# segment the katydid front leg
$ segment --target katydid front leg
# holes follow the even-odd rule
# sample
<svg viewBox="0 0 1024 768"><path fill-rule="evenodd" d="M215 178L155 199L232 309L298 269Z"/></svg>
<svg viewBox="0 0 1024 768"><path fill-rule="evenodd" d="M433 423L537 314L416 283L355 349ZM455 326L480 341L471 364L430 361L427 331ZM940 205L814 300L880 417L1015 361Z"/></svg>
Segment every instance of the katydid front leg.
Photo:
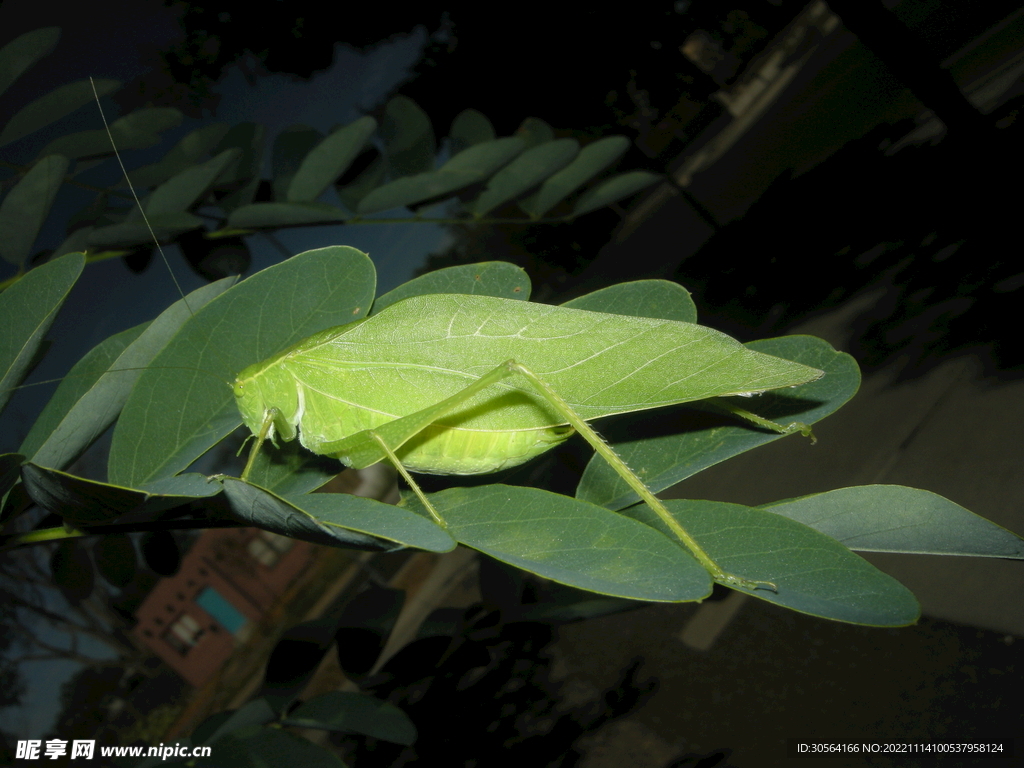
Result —
<svg viewBox="0 0 1024 768"><path fill-rule="evenodd" d="M392 462L436 521L443 526L444 520L402 465L395 453L406 442L466 402L478 392L514 374L523 376L611 466L672 531L716 581L730 587L740 587L750 590L761 588L777 591L773 582L749 580L726 572L718 565L605 441L576 412L552 387L534 372L513 360L508 360L452 396L418 412L396 419L371 430L365 430L342 440L321 445L323 454L334 456L353 468L362 468L386 459ZM786 427L776 425L779 431L786 431Z"/></svg>

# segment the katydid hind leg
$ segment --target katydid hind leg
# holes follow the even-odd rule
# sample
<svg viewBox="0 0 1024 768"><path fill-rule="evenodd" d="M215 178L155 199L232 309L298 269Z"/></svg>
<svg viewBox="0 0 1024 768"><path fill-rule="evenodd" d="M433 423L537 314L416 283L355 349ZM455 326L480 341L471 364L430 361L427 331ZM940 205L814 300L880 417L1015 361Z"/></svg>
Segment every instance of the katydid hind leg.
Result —
<svg viewBox="0 0 1024 768"><path fill-rule="evenodd" d="M665 523L716 581L731 587L739 587L751 590L761 588L777 591L772 582L751 580L728 573L720 567L672 515L640 479L610 447L543 378L514 360L507 360L456 394L430 407L334 443L322 446L323 453L331 455L360 456L356 466L365 466L388 458L402 471L401 465L394 453L406 442L438 419L455 410L478 392L515 373L520 374L578 431ZM414 483L410 483L418 496L422 493Z"/></svg>

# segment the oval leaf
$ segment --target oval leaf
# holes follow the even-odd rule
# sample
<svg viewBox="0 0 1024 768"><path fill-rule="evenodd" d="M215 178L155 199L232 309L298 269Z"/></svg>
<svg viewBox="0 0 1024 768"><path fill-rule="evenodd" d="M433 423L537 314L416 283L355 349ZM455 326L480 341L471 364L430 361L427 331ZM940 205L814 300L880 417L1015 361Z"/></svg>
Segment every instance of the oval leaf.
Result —
<svg viewBox="0 0 1024 768"><path fill-rule="evenodd" d="M133 579L136 573L136 550L129 535L123 534L111 534L101 537L94 547L93 554L99 574L111 585L119 589L125 588Z"/></svg>
<svg viewBox="0 0 1024 768"><path fill-rule="evenodd" d="M643 480L654 492L663 490L708 467L763 444L779 439L784 435L747 425L739 417L695 414L688 409L678 409L660 415L657 427L663 433L643 440L629 439L617 441L614 427L605 429L604 434L627 465L640 473ZM813 424L835 411L856 394L860 380L859 369L851 356L836 351L824 340L808 336L791 336L753 342L745 346L750 349L824 370L825 375L814 381L794 387L767 392L741 402L743 406L766 418L782 423L797 421ZM637 502L639 498L607 463L595 456L588 464L576 492L578 498L613 509L621 509ZM630 439L635 433L635 428L629 428Z"/></svg>
<svg viewBox="0 0 1024 768"><path fill-rule="evenodd" d="M405 713L396 706L366 694L354 692L332 691L313 698L297 707L283 722L287 725L361 734L394 743L409 745L416 741L416 727Z"/></svg>
<svg viewBox="0 0 1024 768"><path fill-rule="evenodd" d="M59 27L45 27L22 34L0 49L0 94L7 90L12 83L38 61L50 53L59 40L61 31Z"/></svg>
<svg viewBox="0 0 1024 768"><path fill-rule="evenodd" d="M495 130L487 117L477 110L470 108L463 111L454 119L449 133L450 151L453 156L474 145L494 140L496 136Z"/></svg>
<svg viewBox="0 0 1024 768"><path fill-rule="evenodd" d="M45 335L84 267L85 259L82 253L73 253L47 263L31 271L0 295L0 326L7 329L0 337L0 411L4 408L14 390L28 373Z"/></svg>
<svg viewBox="0 0 1024 768"><path fill-rule="evenodd" d="M393 303L412 296L445 293L496 296L494 297L528 300L531 290L529 277L524 270L507 262L484 262L476 264L454 266L430 272L407 282L375 300L371 314L375 314Z"/></svg>
<svg viewBox="0 0 1024 768"><path fill-rule="evenodd" d="M1011 558L1024 560L1024 539L941 496L924 490L892 485L871 485L838 489L820 494L764 505L760 508L807 525L839 541L851 549L862 551Z"/></svg>
<svg viewBox="0 0 1024 768"><path fill-rule="evenodd" d="M14 115L0 133L0 146L6 145L58 120L94 100L93 88L89 80L82 80L61 86L27 105ZM101 97L119 89L121 85L117 80L95 80L96 91Z"/></svg>
<svg viewBox="0 0 1024 768"><path fill-rule="evenodd" d="M219 492L220 486L210 483L197 495L158 494L139 489L128 488L86 479L55 470L28 463L22 467L22 479L31 498L44 509L59 515L68 522L79 525L91 525L110 522L133 512L149 520L162 512L182 505L196 498L206 498Z"/></svg>
<svg viewBox="0 0 1024 768"><path fill-rule="evenodd" d="M573 207L572 216L578 216L606 206L630 196L662 180L663 176L649 171L637 170L616 175L598 184L584 193Z"/></svg>
<svg viewBox="0 0 1024 768"><path fill-rule="evenodd" d="M535 218L541 217L557 204L600 173L617 160L629 149L630 141L624 136L610 136L591 143L583 148L573 162L543 182L539 190L533 195L521 202L520 206L525 213Z"/></svg>
<svg viewBox="0 0 1024 768"><path fill-rule="evenodd" d="M697 318L696 307L689 292L677 283L665 280L651 279L617 284L590 293L564 303L565 307L606 313L695 323Z"/></svg>
<svg viewBox="0 0 1024 768"><path fill-rule="evenodd" d="M72 369L62 382L26 437L21 449L34 463L57 469L64 469L113 423L143 369L196 311L234 284L234 278L228 278L198 289L166 310L152 323L134 328L109 338L85 355Z"/></svg>
<svg viewBox="0 0 1024 768"><path fill-rule="evenodd" d="M333 132L308 153L297 170L288 187L287 202L313 202L335 181L342 176L369 140L378 125L372 117L365 116Z"/></svg>
<svg viewBox="0 0 1024 768"><path fill-rule="evenodd" d="M425 518L406 510L369 499L342 494L309 494L287 497L279 496L252 484L231 478L224 478L225 488L236 518L247 524L295 538L326 545L381 550L394 549L400 546L412 546L430 551L446 552L454 548L454 542L443 530Z"/></svg>
<svg viewBox="0 0 1024 768"><path fill-rule="evenodd" d="M429 171L433 168L435 151L435 140L430 120L424 111L411 99L405 96L399 95L389 100L386 106L380 128L380 134L384 141L386 157L391 178Z"/></svg>
<svg viewBox="0 0 1024 768"><path fill-rule="evenodd" d="M639 600L662 601L698 601L710 595L711 578L695 559L670 540L645 525L607 510L539 489L497 485L472 488L452 488L429 497L448 524L448 532L461 543L497 559L557 582L599 593Z"/></svg>
<svg viewBox="0 0 1024 768"><path fill-rule="evenodd" d="M480 217L529 190L571 162L579 152L579 144L573 139L566 138L547 142L528 149L494 175L488 183L487 189L468 207L475 216Z"/></svg>
<svg viewBox="0 0 1024 768"><path fill-rule="evenodd" d="M69 162L65 156L52 155L38 161L7 194L0 205L0 232L4 233L0 240L0 257L17 266L24 264L30 255L32 247L46 218L67 171Z"/></svg>
<svg viewBox="0 0 1024 768"><path fill-rule="evenodd" d="M108 471L112 482L133 487L181 472L241 423L230 385L237 372L276 353L319 330L358 319L367 313L374 293L375 273L367 256L354 248L336 246L306 252L255 274L219 296L194 315L141 376L123 410L113 436Z"/></svg>
<svg viewBox="0 0 1024 768"><path fill-rule="evenodd" d="M241 150L237 148L229 148L207 162L181 171L155 189L146 201L145 209L148 216L152 217L185 212L199 201L229 164L241 156Z"/></svg>
<svg viewBox="0 0 1024 768"><path fill-rule="evenodd" d="M779 515L753 508L723 502L668 500L664 503L672 515L724 570L747 579L773 581L779 592L774 593L767 589L737 590L802 613L843 622L874 626L905 626L914 623L921 613L914 595L902 585L830 537ZM625 511L629 516L667 533L668 527L645 505L637 505Z"/></svg>

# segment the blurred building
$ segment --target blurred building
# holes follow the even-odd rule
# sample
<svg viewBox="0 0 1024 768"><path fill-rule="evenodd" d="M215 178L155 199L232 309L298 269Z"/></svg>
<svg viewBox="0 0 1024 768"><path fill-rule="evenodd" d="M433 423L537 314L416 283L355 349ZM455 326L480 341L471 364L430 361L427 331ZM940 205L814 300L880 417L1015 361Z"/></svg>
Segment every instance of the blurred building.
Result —
<svg viewBox="0 0 1024 768"><path fill-rule="evenodd" d="M313 545L258 529L213 529L203 531L183 558L178 574L160 580L136 611L137 624L131 632L138 643L151 650L194 687L202 686L231 655L238 644L244 642L252 628L268 611L310 563L313 556Z"/></svg>

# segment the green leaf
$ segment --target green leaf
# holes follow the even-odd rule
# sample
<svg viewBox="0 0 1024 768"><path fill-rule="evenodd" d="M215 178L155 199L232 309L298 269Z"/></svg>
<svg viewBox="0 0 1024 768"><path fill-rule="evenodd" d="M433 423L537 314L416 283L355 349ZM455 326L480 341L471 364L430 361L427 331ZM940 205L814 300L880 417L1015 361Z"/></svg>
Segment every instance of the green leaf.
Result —
<svg viewBox="0 0 1024 768"><path fill-rule="evenodd" d="M258 698L245 704L238 709L219 712L206 719L197 727L192 735L192 742L196 744L212 744L224 736L239 730L268 723L276 719L276 713L266 700L262 698Z"/></svg>
<svg viewBox="0 0 1024 768"><path fill-rule="evenodd" d="M444 293L493 296L512 299L529 300L531 289L529 277L524 270L507 262L484 262L476 264L462 265L440 269L420 276L375 299L371 315L398 301L413 296Z"/></svg>
<svg viewBox="0 0 1024 768"><path fill-rule="evenodd" d="M94 248L108 248L127 247L152 244L154 235L158 241L165 242L173 239L179 235L204 226L204 220L188 212L180 212L148 216L148 222L141 218L128 220L122 223L96 228L89 234L88 243Z"/></svg>
<svg viewBox="0 0 1024 768"><path fill-rule="evenodd" d="M242 149L242 154L237 161L229 165L217 183L227 185L248 183L251 179L257 182L263 168L263 148L265 128L262 124L251 122L243 122L229 128L211 152L217 154L227 149L236 147ZM221 207L229 211L240 205L251 202L251 197L240 202L230 197L220 201Z"/></svg>
<svg viewBox="0 0 1024 768"><path fill-rule="evenodd" d="M477 144L492 141L496 138L496 133L489 119L476 109L467 109L458 114L453 121L449 134L450 146L450 152L453 157L468 148Z"/></svg>
<svg viewBox="0 0 1024 768"><path fill-rule="evenodd" d="M0 232L4 233L0 240L0 257L19 267L26 262L39 232L48 215L56 194L62 183L70 161L61 155L51 155L37 162L7 194L0 205Z"/></svg>
<svg viewBox="0 0 1024 768"><path fill-rule="evenodd" d="M372 303L375 281L373 265L363 252L343 245L308 251L251 276L206 305L188 322L141 376L123 410L113 436L109 467L111 481L132 487L180 472L242 423L230 386L237 372L276 353L326 327L351 322L364 316Z"/></svg>
<svg viewBox="0 0 1024 768"><path fill-rule="evenodd" d="M384 183L387 175L386 164L382 155L378 151L365 169L358 174L355 179L343 186L336 185L336 191L342 203L351 211L356 211L361 200L369 193Z"/></svg>
<svg viewBox="0 0 1024 768"><path fill-rule="evenodd" d="M244 523L291 537L326 545L388 551L406 545L430 551L446 552L454 548L455 543L441 528L420 515L374 500L343 494L311 494L283 497L247 482L225 477L223 483L235 517Z"/></svg>
<svg viewBox="0 0 1024 768"><path fill-rule="evenodd" d="M520 206L525 213L535 218L541 217L557 204L600 173L617 160L629 149L630 141L624 136L610 136L589 144L582 149L573 162L544 181L539 190L533 195L521 201Z"/></svg>
<svg viewBox="0 0 1024 768"><path fill-rule="evenodd" d="M474 145L452 158L438 170L400 178L376 188L360 199L357 209L360 214L364 214L406 206L451 193L471 185L485 180L521 153L524 146L523 140L516 138L504 138Z"/></svg>
<svg viewBox="0 0 1024 768"><path fill-rule="evenodd" d="M131 513L150 520L163 511L184 505L195 498L207 498L220 492L219 486L211 483L197 495L157 494L134 488L129 488L91 480L27 462L22 468L22 478L29 496L44 509L59 515L70 523L78 525L92 525L108 523Z"/></svg>
<svg viewBox="0 0 1024 768"><path fill-rule="evenodd" d="M241 149L231 147L205 163L181 171L158 187L146 200L145 209L148 216L153 217L182 213L186 211L202 198L230 163L241 155Z"/></svg>
<svg viewBox="0 0 1024 768"><path fill-rule="evenodd" d="M552 142L555 138L554 132L550 125L541 119L534 117L528 117L522 123L516 131L515 135L523 139L528 149L533 148L546 143Z"/></svg>
<svg viewBox="0 0 1024 768"><path fill-rule="evenodd" d="M904 626L915 623L921 612L914 595L893 578L885 574L832 538L794 521L759 509L721 502L668 500L664 503L672 515L725 571L748 579L769 581L777 585L777 594L766 589L736 590L802 613L843 622L874 626ZM669 535L667 526L644 504L626 509L625 514Z"/></svg>
<svg viewBox="0 0 1024 768"><path fill-rule="evenodd" d="M304 159L313 148L323 140L324 134L320 131L305 124L295 124L282 129L275 138L273 143L271 172L273 195L274 201L283 202L287 200L287 191L293 177Z"/></svg>
<svg viewBox="0 0 1024 768"><path fill-rule="evenodd" d="M0 498L4 497L14 486L19 478L20 474L20 468L25 459L23 455L12 453L0 454Z"/></svg>
<svg viewBox="0 0 1024 768"><path fill-rule="evenodd" d="M345 763L333 753L302 738L282 730L258 726L249 726L226 735L218 741L218 747L214 756L196 759L196 768L273 768L298 765L304 768L345 768Z"/></svg>
<svg viewBox="0 0 1024 768"><path fill-rule="evenodd" d="M608 510L539 489L497 485L469 488L452 488L429 497L448 524L448 531L459 542L506 563L560 583L603 594L639 600L662 601L687 601L705 599L711 590L710 576L689 553L647 526Z"/></svg>
<svg viewBox="0 0 1024 768"><path fill-rule="evenodd" d="M192 315L208 302L225 291L235 282L235 278L227 278L198 289L166 310L152 323L140 325L109 338L95 347L80 360L63 380L22 444L21 451L37 464L58 469L64 469L113 423L143 370Z"/></svg>
<svg viewBox="0 0 1024 768"><path fill-rule="evenodd" d="M697 319L696 307L689 292L677 283L665 280L651 279L618 284L589 293L564 303L565 307L606 313L695 323Z"/></svg>
<svg viewBox="0 0 1024 768"><path fill-rule="evenodd" d="M0 146L4 146L56 121L94 100L92 85L88 80L83 80L61 86L27 105L18 112L8 121L0 135ZM102 97L120 88L122 84L113 80L95 80L96 92Z"/></svg>
<svg viewBox="0 0 1024 768"><path fill-rule="evenodd" d="M85 259L81 253L67 255L32 270L0 295L0 327L7 329L0 337L0 412L4 407L15 389L27 374L48 330L84 267Z"/></svg>
<svg viewBox="0 0 1024 768"><path fill-rule="evenodd" d="M392 98L386 105L380 128L380 134L384 142L388 168L392 177L402 176L429 171L433 168L436 144L430 120L426 113L410 98L400 95Z"/></svg>
<svg viewBox="0 0 1024 768"><path fill-rule="evenodd" d="M405 713L394 705L366 694L354 692L332 691L313 698L302 704L283 720L283 724L292 726L362 734L394 743L409 745L414 743L417 735L415 726Z"/></svg>
<svg viewBox="0 0 1024 768"><path fill-rule="evenodd" d="M313 202L344 173L366 145L378 125L372 117L365 116L333 132L308 153L297 170L288 187L287 202Z"/></svg>
<svg viewBox="0 0 1024 768"><path fill-rule="evenodd" d="M622 199L629 197L643 189L662 180L664 176L648 171L638 170L619 174L599 183L585 192L579 199L573 207L572 216L579 216L609 205Z"/></svg>
<svg viewBox="0 0 1024 768"><path fill-rule="evenodd" d="M0 49L0 94L7 90L21 75L41 59L50 53L59 40L61 31L59 27L44 27L22 34Z"/></svg>
<svg viewBox="0 0 1024 768"><path fill-rule="evenodd" d="M658 425L663 434L645 439L615 442L615 450L654 492L663 490L702 470L763 444L779 439L782 435L748 425L737 417L695 414L688 408L704 408L703 404L694 403L686 408L658 414ZM860 380L859 370L853 358L835 350L824 340L808 336L790 336L758 341L745 345L749 349L824 370L825 375L815 381L741 400L743 406L766 418L782 423L797 421L813 424L835 411L856 394ZM621 509L637 502L639 498L603 460L596 456L588 464L576 492L577 498L612 509Z"/></svg>
<svg viewBox="0 0 1024 768"><path fill-rule="evenodd" d="M267 202L244 205L232 211L228 218L228 226L241 229L277 228L291 226L304 226L343 222L349 218L348 214L336 206L321 202L298 203L279 203Z"/></svg>
<svg viewBox="0 0 1024 768"><path fill-rule="evenodd" d="M851 549L862 551L1011 558L1024 560L1024 539L941 496L927 491L892 485L869 485L845 488L765 505L759 508L799 522L832 537Z"/></svg>
<svg viewBox="0 0 1024 768"><path fill-rule="evenodd" d="M60 541L51 556L50 564L54 582L71 602L76 603L85 600L92 593L95 583L94 574L91 560L82 542L75 539L65 539Z"/></svg>
<svg viewBox="0 0 1024 768"><path fill-rule="evenodd" d="M298 440L276 446L265 442L250 469L247 480L251 483L279 495L300 495L309 493L324 485L337 475L342 468L336 459L317 455L303 448Z"/></svg>
<svg viewBox="0 0 1024 768"><path fill-rule="evenodd" d="M155 187L180 172L197 164L224 138L230 126L224 123L215 123L194 130L181 139L162 159L154 163L129 171L130 180L138 188Z"/></svg>
<svg viewBox="0 0 1024 768"><path fill-rule="evenodd" d="M564 167L574 159L579 151L579 144L572 138L554 140L528 149L494 175L488 183L486 190L468 207L475 216L480 217L527 191Z"/></svg>
<svg viewBox="0 0 1024 768"><path fill-rule="evenodd" d="M135 548L130 536L123 534L109 534L100 538L93 550L93 556L100 575L110 584L116 588L123 589L132 581L135 576L137 568L137 560Z"/></svg>
<svg viewBox="0 0 1024 768"><path fill-rule="evenodd" d="M114 146L121 152L153 146L161 141L160 133L179 126L184 117L178 109L150 107L137 110L110 123L110 132L113 136L113 146L105 128L78 132L58 138L46 145L39 155L61 154L73 159L77 159L114 154ZM80 162L75 173L85 170Z"/></svg>

